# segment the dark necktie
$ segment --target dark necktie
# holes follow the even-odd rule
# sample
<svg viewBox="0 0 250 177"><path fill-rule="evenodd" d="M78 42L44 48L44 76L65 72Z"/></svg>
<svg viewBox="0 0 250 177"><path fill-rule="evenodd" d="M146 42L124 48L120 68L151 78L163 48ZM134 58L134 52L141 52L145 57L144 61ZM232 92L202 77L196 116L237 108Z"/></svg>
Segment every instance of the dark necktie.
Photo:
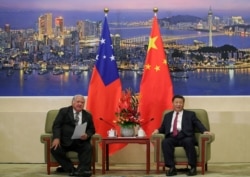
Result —
<svg viewBox="0 0 250 177"><path fill-rule="evenodd" d="M75 123L75 125L78 125L79 119L79 112L76 112L75 115L75 119L74 117Z"/></svg>
<svg viewBox="0 0 250 177"><path fill-rule="evenodd" d="M178 132L177 127L178 116L178 112L177 112L174 120L173 127L173 136L177 136Z"/></svg>

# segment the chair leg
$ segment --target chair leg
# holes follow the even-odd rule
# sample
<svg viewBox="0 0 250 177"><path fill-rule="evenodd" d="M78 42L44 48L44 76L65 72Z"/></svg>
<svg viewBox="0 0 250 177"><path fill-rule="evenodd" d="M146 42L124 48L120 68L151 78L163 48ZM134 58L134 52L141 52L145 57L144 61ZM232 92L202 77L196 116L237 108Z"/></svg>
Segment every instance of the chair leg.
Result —
<svg viewBox="0 0 250 177"><path fill-rule="evenodd" d="M209 170L208 169L208 165L209 164L205 163L205 171Z"/></svg>
<svg viewBox="0 0 250 177"><path fill-rule="evenodd" d="M205 170L206 166L205 168L206 164L202 164L201 168L202 174L203 175L205 174Z"/></svg>
<svg viewBox="0 0 250 177"><path fill-rule="evenodd" d="M95 162L92 163L92 169L93 167L92 171L94 175L95 173Z"/></svg>
<svg viewBox="0 0 250 177"><path fill-rule="evenodd" d="M159 171L159 165L157 161L156 166L156 172L158 175Z"/></svg>
<svg viewBox="0 0 250 177"><path fill-rule="evenodd" d="M50 166L47 162L47 174L50 175Z"/></svg>

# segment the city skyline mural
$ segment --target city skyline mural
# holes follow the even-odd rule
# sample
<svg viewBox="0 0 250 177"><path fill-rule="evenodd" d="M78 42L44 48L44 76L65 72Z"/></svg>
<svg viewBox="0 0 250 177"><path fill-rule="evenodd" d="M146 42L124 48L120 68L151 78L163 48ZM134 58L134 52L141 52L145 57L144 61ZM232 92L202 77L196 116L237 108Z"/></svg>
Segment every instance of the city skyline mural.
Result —
<svg viewBox="0 0 250 177"><path fill-rule="evenodd" d="M0 5L0 83L0 96L69 96L80 93L87 96L89 83L97 52L104 13L104 8L109 8L108 20L118 67L123 89L129 88L138 93L140 85L151 27L151 21L154 15L153 8L157 7L159 11L157 14L166 53L175 94L180 94L188 96L223 96L250 95L250 16L248 12L250 5L247 0L238 0L236 4L234 0L222 0L218 2L214 0L191 0L186 3L182 0L158 0L146 2L141 0L132 1L102 0L93 0L87 3L81 0L75 0L70 2L66 0L45 0L41 1L35 0L23 0L21 4L16 0L4 0Z"/></svg>

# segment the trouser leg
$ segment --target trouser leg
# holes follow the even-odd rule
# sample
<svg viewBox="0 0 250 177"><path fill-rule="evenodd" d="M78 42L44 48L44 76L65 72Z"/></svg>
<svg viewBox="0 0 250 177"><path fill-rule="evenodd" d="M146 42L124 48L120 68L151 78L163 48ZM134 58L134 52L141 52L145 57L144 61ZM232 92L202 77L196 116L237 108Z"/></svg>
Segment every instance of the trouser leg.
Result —
<svg viewBox="0 0 250 177"><path fill-rule="evenodd" d="M52 148L51 151L51 153L57 162L61 165L64 170L68 172L72 170L74 167L71 161L66 155L66 151L63 147L59 146L61 147L57 147L56 149Z"/></svg>
<svg viewBox="0 0 250 177"><path fill-rule="evenodd" d="M92 146L90 142L87 142L82 145L78 147L77 147L76 151L78 152L78 158L80 163L79 163L78 167L78 171L83 172L87 172L91 171L92 154Z"/></svg>
<svg viewBox="0 0 250 177"><path fill-rule="evenodd" d="M165 138L162 142L162 150L164 157L165 165L166 167L170 167L170 168L175 166L174 158L174 154L175 142L174 138L170 137L169 138Z"/></svg>
<svg viewBox="0 0 250 177"><path fill-rule="evenodd" d="M191 167L196 167L197 160L197 156L195 148L195 141L193 137L187 137L183 139L180 144L182 145L180 146L183 146L185 150L187 158L188 158L188 162Z"/></svg>

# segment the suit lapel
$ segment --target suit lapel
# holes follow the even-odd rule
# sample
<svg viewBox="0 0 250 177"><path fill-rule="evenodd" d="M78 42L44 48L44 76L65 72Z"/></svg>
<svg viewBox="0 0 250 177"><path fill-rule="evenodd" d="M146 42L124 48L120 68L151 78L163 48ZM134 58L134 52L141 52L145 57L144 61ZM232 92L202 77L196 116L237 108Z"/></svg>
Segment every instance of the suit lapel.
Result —
<svg viewBox="0 0 250 177"><path fill-rule="evenodd" d="M74 123L75 123L73 109L73 107L70 107L68 112L68 116L69 116L71 121Z"/></svg>
<svg viewBox="0 0 250 177"><path fill-rule="evenodd" d="M171 126L173 115L174 112L172 110L171 115L170 113L168 118L167 116L167 122L168 120L167 127L168 125L167 129L170 133L171 127Z"/></svg>
<svg viewBox="0 0 250 177"><path fill-rule="evenodd" d="M85 113L82 109L82 123L83 123L87 121L86 118Z"/></svg>
<svg viewBox="0 0 250 177"><path fill-rule="evenodd" d="M186 124L184 122L187 120L184 118L186 114L185 110L183 110L182 120L181 124L183 124L181 125L183 129L183 125Z"/></svg>

